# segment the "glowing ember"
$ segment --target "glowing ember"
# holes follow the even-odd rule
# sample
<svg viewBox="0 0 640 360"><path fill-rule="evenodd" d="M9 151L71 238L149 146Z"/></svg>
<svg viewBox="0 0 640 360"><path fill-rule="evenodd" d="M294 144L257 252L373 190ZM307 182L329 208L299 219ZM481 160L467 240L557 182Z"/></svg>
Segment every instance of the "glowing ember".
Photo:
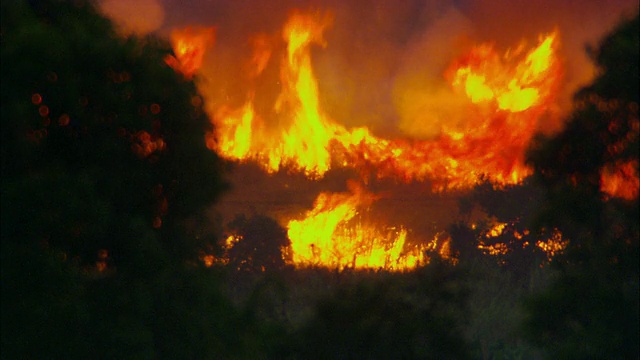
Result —
<svg viewBox="0 0 640 360"><path fill-rule="evenodd" d="M490 244L486 244L483 239L492 239L507 235L519 241L523 248L528 246L529 242L523 239L530 235L530 231L525 229L522 233L514 229L516 224L515 222L509 223L498 222L482 233L478 240L478 248L482 250L486 253L494 256L507 254L512 250L507 243L501 242ZM548 260L566 248L568 241L562 238L562 233L555 228L547 239L535 241L535 245L540 249L546 253ZM507 232L507 229L512 230Z"/></svg>
<svg viewBox="0 0 640 360"><path fill-rule="evenodd" d="M612 169L608 167L603 169L601 172L601 190L605 193L613 197L617 197L628 200L633 200L638 197L640 186L640 180L638 177L638 161L630 161L619 164Z"/></svg>
<svg viewBox="0 0 640 360"><path fill-rule="evenodd" d="M549 260L554 256L564 250L568 244L568 241L562 238L562 234L558 229L554 229L550 238L545 240L537 240L536 245L546 253Z"/></svg>
<svg viewBox="0 0 640 360"><path fill-rule="evenodd" d="M297 266L324 266L332 268L379 269L401 270L414 268L424 262L424 249L417 247L407 250L405 245L407 234L405 229L390 229L389 233L385 234L374 227L352 221L358 213L356 209L371 203L374 199L373 195L366 193L358 187L352 187L353 193L339 193L335 194L321 193L316 200L314 208L307 213L304 219L290 221L288 225L288 236L291 241L292 261Z"/></svg>

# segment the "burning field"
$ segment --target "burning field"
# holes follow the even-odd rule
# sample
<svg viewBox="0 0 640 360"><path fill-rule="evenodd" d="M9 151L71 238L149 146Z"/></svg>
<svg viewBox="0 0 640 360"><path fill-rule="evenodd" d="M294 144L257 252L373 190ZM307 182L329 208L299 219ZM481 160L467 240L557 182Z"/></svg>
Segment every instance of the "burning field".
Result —
<svg viewBox="0 0 640 360"><path fill-rule="evenodd" d="M562 128L562 119L570 110L570 94L590 79L593 71L576 47L597 39L600 30L585 25L594 20L597 5L563 6L547 3L554 8L549 17L535 16L522 23L518 5L495 2L486 5L444 3L393 6L380 1L366 6L357 2L272 7L251 2L233 5L216 4L210 11L229 14L192 15L198 24L166 26L176 56L166 57L166 63L188 79L195 78L203 98L194 98L193 102L204 102L215 131L206 134L207 147L236 165L230 180L233 188L217 206L226 221L238 213L263 213L276 219L287 231L291 246L283 251L292 265L403 270L428 262L428 254L449 259L447 225L460 219L455 200L479 183L488 181L498 188L521 183L531 173L524 156L536 133L550 133ZM634 164L621 164L620 169L602 169L603 192L629 198L638 195L623 193L639 181L632 174ZM597 26L604 29L629 4L612 4ZM510 31L497 31L511 16ZM495 24L487 24L483 18L499 18Z"/></svg>

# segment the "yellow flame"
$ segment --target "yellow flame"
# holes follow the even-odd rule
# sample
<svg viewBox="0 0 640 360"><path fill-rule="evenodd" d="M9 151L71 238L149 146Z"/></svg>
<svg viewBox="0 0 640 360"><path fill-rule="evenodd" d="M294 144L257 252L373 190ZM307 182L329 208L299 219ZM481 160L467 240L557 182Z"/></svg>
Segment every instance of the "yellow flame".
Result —
<svg viewBox="0 0 640 360"><path fill-rule="evenodd" d="M188 27L183 29L175 30L171 33L171 41L175 56L167 56L164 61L175 70L181 73L187 78L191 78L201 67L205 52L210 45L214 44L216 29L213 27Z"/></svg>
<svg viewBox="0 0 640 360"><path fill-rule="evenodd" d="M255 116L252 104L249 100L243 107L235 111L224 108L220 109L217 116L221 119L223 126L218 127L216 132L217 140L210 135L207 139L207 144L210 149L217 149L227 157L233 159L243 159L250 153L250 149L252 134L252 129L253 121Z"/></svg>
<svg viewBox="0 0 640 360"><path fill-rule="evenodd" d="M477 183L479 176L485 174L498 184L517 183L532 171L524 164L524 152L536 129L538 117L544 112L553 97L560 72L555 52L557 46L556 33L541 38L539 45L528 53L521 51L499 56L491 46L481 45L475 48L465 57L454 62L445 75L449 76L452 86L468 96L470 104L478 104L479 108L471 111L466 129L443 128L441 136L436 140L424 141L381 138L373 135L366 127L349 129L329 119L321 109L317 81L312 68L310 49L313 44L325 45L322 34L328 23L327 17L298 13L291 16L284 27L282 35L287 45L280 73L281 91L268 118L278 118L268 124L255 111L251 94L247 103L237 110L217 111L214 121L218 133L209 135L208 144L226 158L242 161L251 159L260 163L267 172L274 172L286 167L302 172L311 178L320 178L334 166L352 167L360 170L363 176L392 177L405 181L432 179L435 190L470 187ZM271 55L270 48L261 40L251 63L257 68L251 74L260 74Z"/></svg>
<svg viewBox="0 0 640 360"><path fill-rule="evenodd" d="M386 233L372 226L357 221L354 225L352 221L358 213L358 208L373 201L371 195L355 188L353 193L321 193L316 200L313 209L308 212L302 220L292 220L287 225L291 248L292 262L297 266L323 266L331 268L377 269L400 270L412 269L424 262L424 249L417 247L407 250L406 245L407 230L403 228L397 229L389 229Z"/></svg>
<svg viewBox="0 0 640 360"><path fill-rule="evenodd" d="M462 87L471 101L476 103L496 101L498 109L513 112L521 112L534 106L541 100L540 85L544 83L549 70L553 67L555 61L554 49L555 33L544 37L539 46L530 52L523 61L515 67L515 71L504 74L508 69L500 58L493 53L491 47L486 46L477 48L470 57L469 64L456 70L452 82L455 87Z"/></svg>

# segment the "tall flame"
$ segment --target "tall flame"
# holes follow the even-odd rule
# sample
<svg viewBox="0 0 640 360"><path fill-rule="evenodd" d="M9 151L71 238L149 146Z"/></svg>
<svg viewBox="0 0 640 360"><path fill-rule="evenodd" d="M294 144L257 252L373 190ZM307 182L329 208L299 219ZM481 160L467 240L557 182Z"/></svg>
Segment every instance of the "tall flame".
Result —
<svg viewBox="0 0 640 360"><path fill-rule="evenodd" d="M317 81L313 72L309 49L312 44L324 44L322 33L328 22L326 18L295 13L284 27L283 34L287 47L281 70L282 89L273 109L281 126L279 130L267 129L259 114L255 113L251 95L242 108L235 110L224 109L215 114L216 133L209 136L208 145L229 159L244 161L251 159L258 161L270 173L286 166L303 172L312 178L322 177L332 166L350 166L361 170L363 174L379 177L394 177L405 181L432 179L439 190L450 188L467 188L473 186L483 174L498 183L516 183L530 173L523 160L525 150L536 129L538 118L548 110L554 98L560 74L559 63L555 54L557 42L555 33L541 37L539 45L527 53L520 51L508 52L501 57L490 45L479 45L466 56L454 62L446 73L454 91L465 94L469 100L468 119L465 129L443 128L441 136L435 140L386 139L375 136L365 127L348 129L326 117L320 106Z"/></svg>
<svg viewBox="0 0 640 360"><path fill-rule="evenodd" d="M349 129L328 117L321 108L317 81L312 66L310 48L313 44L324 46L323 32L330 22L330 17L297 12L292 14L283 29L282 36L286 44L286 52L282 57L280 73L281 91L270 112L254 104L254 89L248 90L245 103L241 107L218 106L213 119L215 132L207 135L207 146L226 158L239 161L256 161L269 173L285 168L303 173L316 180L336 165L358 169L363 177L391 177L405 181L432 180L435 190L472 187L484 175L499 184L518 183L532 171L524 165L524 152L536 129L538 119L550 109L554 100L560 75L560 66L556 55L557 33L540 37L539 44L528 52L521 48L501 55L490 45L480 45L452 63L443 76L449 81L453 90L468 99L468 107L459 110L466 113L465 128L442 127L439 138L431 140L388 139L373 135L367 127ZM373 201L371 195L357 189L345 194L322 193L303 219L290 221L287 226L293 261L296 265L319 265L335 267L408 269L424 262L424 248L405 249L407 231L401 228L387 234L357 220L358 209ZM184 34L182 43L178 33L174 45L180 65L178 69L189 76L199 68L202 57L198 51L200 42ZM249 63L252 69L246 73L253 77L259 77L273 56L267 38L258 36L254 41L255 53ZM442 243L442 253L447 254L446 246ZM276 128L269 127L270 123L278 123Z"/></svg>

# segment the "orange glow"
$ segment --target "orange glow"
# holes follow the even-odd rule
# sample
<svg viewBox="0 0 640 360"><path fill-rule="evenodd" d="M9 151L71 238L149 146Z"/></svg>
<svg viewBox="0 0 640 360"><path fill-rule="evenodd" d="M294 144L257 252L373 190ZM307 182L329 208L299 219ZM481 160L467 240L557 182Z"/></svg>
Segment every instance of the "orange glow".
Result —
<svg viewBox="0 0 640 360"><path fill-rule="evenodd" d="M458 260L454 255L451 250L451 239L452 238L448 237L443 241L441 243L438 252L439 255L442 259L450 261L453 265L457 264Z"/></svg>
<svg viewBox="0 0 640 360"><path fill-rule="evenodd" d="M386 232L357 220L358 209L371 203L376 198L358 187L352 187L352 193L321 193L316 200L313 209L308 211L303 220L292 220L287 224L289 238L291 242L292 263L297 266L323 266L331 268L339 268L405 270L414 268L424 262L424 249L417 247L407 249L406 241L407 231L403 228L388 228Z"/></svg>
<svg viewBox="0 0 640 360"><path fill-rule="evenodd" d="M133 142L131 146L132 151L140 158L145 158L157 151L161 151L165 149L166 145L162 138L153 136L146 131L142 130L135 133L132 137Z"/></svg>
<svg viewBox="0 0 640 360"><path fill-rule="evenodd" d="M198 70L201 67L205 52L208 47L212 46L215 40L215 28L211 27L201 28L188 27L181 30L174 30L171 34L171 43L176 57L168 55L165 59L166 63L176 71L182 73L186 78L190 79Z"/></svg>
<svg viewBox="0 0 640 360"><path fill-rule="evenodd" d="M633 200L638 197L640 186L640 180L638 177L638 160L634 160L618 164L612 168L608 167L601 170L601 190L610 196L621 198L627 200Z"/></svg>
<svg viewBox="0 0 640 360"><path fill-rule="evenodd" d="M100 249L98 252L98 259L95 264L96 265L96 269L98 272L102 272L106 270L107 268L107 262L109 258L108 250L104 249Z"/></svg>

